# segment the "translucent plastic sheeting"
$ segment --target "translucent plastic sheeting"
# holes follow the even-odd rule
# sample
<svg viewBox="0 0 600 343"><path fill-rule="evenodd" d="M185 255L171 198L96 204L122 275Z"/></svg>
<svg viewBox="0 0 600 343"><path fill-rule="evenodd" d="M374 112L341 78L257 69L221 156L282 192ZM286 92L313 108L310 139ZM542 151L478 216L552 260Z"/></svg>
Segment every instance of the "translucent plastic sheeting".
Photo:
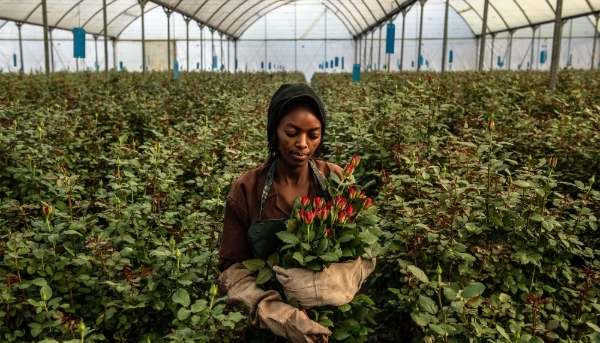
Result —
<svg viewBox="0 0 600 343"><path fill-rule="evenodd" d="M505 31L514 28L521 28L542 23L549 23L555 19L555 13L556 1L538 0L489 0L488 15L487 24L488 32L494 32ZM484 0L449 0L451 5L464 19L471 29L474 35L480 35L482 31L484 8ZM600 0L569 0L563 2L562 18L566 18L584 15L592 12L596 12L600 11Z"/></svg>
<svg viewBox="0 0 600 343"><path fill-rule="evenodd" d="M95 34L103 34L103 5L101 0L47 0L47 15L49 27L70 30L75 27L83 27L87 32ZM116 37L121 32L133 21L141 16L141 8L137 0L106 0L107 6L107 36ZM39 25L43 25L43 17L42 4L40 0L0 0L0 18L8 20L23 22ZM159 5L149 1L144 8L148 12Z"/></svg>

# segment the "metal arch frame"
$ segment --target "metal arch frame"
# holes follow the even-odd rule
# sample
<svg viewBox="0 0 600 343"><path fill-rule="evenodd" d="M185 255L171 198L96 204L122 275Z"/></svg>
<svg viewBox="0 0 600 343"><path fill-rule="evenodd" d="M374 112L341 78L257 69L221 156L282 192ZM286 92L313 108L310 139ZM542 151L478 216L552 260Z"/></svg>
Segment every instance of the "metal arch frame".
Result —
<svg viewBox="0 0 600 343"><path fill-rule="evenodd" d="M366 3L364 0L361 0L361 1L368 10L369 12L372 16L374 20L378 20L377 19L373 13L371 9ZM352 2L353 4L355 3L353 2ZM356 5L355 6L356 8Z"/></svg>
<svg viewBox="0 0 600 343"><path fill-rule="evenodd" d="M207 21L210 21L223 7L231 1L232 0L226 0L209 18ZM230 12L230 14L225 16L216 26L219 27L223 24L223 22L229 18L231 14Z"/></svg>
<svg viewBox="0 0 600 343"><path fill-rule="evenodd" d="M378 4L384 13L387 18L388 14L384 7L382 5L380 1L381 0L376 0Z"/></svg>
<svg viewBox="0 0 600 343"><path fill-rule="evenodd" d="M362 26L359 22L354 15L354 13L348 9L344 3L340 1L338 1L340 5L342 5L345 10L351 15L354 20L354 22L358 27L361 31L356 30L353 35L353 37L360 37L364 31L362 28ZM332 4L333 4L332 0L327 0ZM355 26L353 25L352 25L353 27Z"/></svg>
<svg viewBox="0 0 600 343"><path fill-rule="evenodd" d="M90 17L83 25L82 27L84 27L95 17L99 14L103 12L103 9L101 5L101 8L91 16ZM107 7L111 5L117 1L118 0L114 0L107 4ZM103 34L104 30L104 28L103 27L99 34ZM116 38L115 36L114 38ZM108 27L108 24L107 25Z"/></svg>
<svg viewBox="0 0 600 343"><path fill-rule="evenodd" d="M534 24L520 26L511 28L506 30L502 30L491 32L489 33L499 33L508 32L511 30L517 30L521 29L530 28L537 25L542 25L554 23L555 19L551 19L546 21L533 23ZM591 15L600 14L600 9L592 12L583 13L571 16L566 17L562 17L563 22L564 21L579 18Z"/></svg>
<svg viewBox="0 0 600 343"><path fill-rule="evenodd" d="M246 24L246 22L256 15L258 15L258 18L254 21L258 21L263 16L259 15L260 10L253 14L246 19L234 32L234 36L237 31ZM254 8L266 0L262 0L260 1L255 3L246 11L243 13L247 13L249 10ZM225 31L229 31L232 27L234 25L235 21L231 21L233 22L225 29ZM238 16L236 20L239 20L241 16ZM261 9L261 10L269 6L270 4Z"/></svg>
<svg viewBox="0 0 600 343"><path fill-rule="evenodd" d="M384 17L378 20L373 24L369 26L364 30L357 35L360 36L374 29L375 29L384 24L391 18L395 17L402 12L402 10L406 9L410 9L418 0L409 0L404 3L393 10L388 14ZM396 2L395 0L396 4L398 4L397 0Z"/></svg>
<svg viewBox="0 0 600 343"><path fill-rule="evenodd" d="M0 24L0 30L8 23L12 21L6 20L5 21L1 26Z"/></svg>
<svg viewBox="0 0 600 343"><path fill-rule="evenodd" d="M350 2L352 5L360 15L363 19L367 28L369 25L367 20L361 11L359 11L354 1L350 1ZM362 30L362 25L359 25L361 28ZM363 33L367 32L369 31L363 31ZM352 14L353 12L348 11ZM338 0L341 4L342 2ZM352 15L353 17L355 16L353 15ZM358 20L357 23L358 25Z"/></svg>
<svg viewBox="0 0 600 343"><path fill-rule="evenodd" d="M518 8L522 11L521 12L524 16L529 24L529 26L533 26L534 25L531 20L527 15L521 6L518 2L517 0L513 0Z"/></svg>
<svg viewBox="0 0 600 343"><path fill-rule="evenodd" d="M290 2L281 3L273 2L263 7L255 13L259 15L257 19L253 21L255 22L257 21L261 18L273 10L274 10L280 7L289 3ZM246 26L245 27L246 23L254 17L254 15L252 15L249 17L240 25L238 27L233 33L232 36L239 38L245 31L253 22ZM262 15L258 14L265 9L273 5L277 5L266 13ZM265 1L266 0L262 0L260 3L256 3L256 4L252 6L252 8L261 3ZM241 29L241 31L238 36L237 34ZM229 29L231 26L230 24Z"/></svg>
<svg viewBox="0 0 600 343"><path fill-rule="evenodd" d="M503 16L490 1L489 6L497 13L507 29L509 28L509 26ZM488 28L489 29L489 25L486 25Z"/></svg>
<svg viewBox="0 0 600 343"><path fill-rule="evenodd" d="M597 23L594 23L593 20L588 17L592 26L593 26L596 33L596 34L600 33L600 29L597 27ZM591 11L594 11L594 9L590 2L590 0L586 0L586 2Z"/></svg>
<svg viewBox="0 0 600 343"><path fill-rule="evenodd" d="M81 0L70 9L66 12L64 14L54 25L54 27L58 26L62 20L78 6L83 2L86 0Z"/></svg>
<svg viewBox="0 0 600 343"><path fill-rule="evenodd" d="M149 2L151 2L159 6L160 6L172 9L173 11L182 15L186 15L199 22L205 23L203 24L208 27L218 31L221 32L220 30L204 21L196 17L196 14L202 9L204 5L208 3L211 0L207 0L191 15L184 13L169 5L160 0L149 0ZM180 5L178 3L176 6ZM119 36L121 33L120 31Z"/></svg>
<svg viewBox="0 0 600 343"><path fill-rule="evenodd" d="M460 17L465 23L475 38L479 37L478 36L473 29L464 18L462 14L451 4L450 5L450 6ZM474 13L483 21L483 19L481 16L469 3L465 1L465 2Z"/></svg>
<svg viewBox="0 0 600 343"><path fill-rule="evenodd" d="M332 10L336 15L344 24L348 30L352 35L353 30L354 32L358 32L352 21L348 19L344 12L340 11L340 9L330 0L324 0L331 6L336 10L334 11ZM351 27L352 25L352 31L348 28L348 23ZM326 7L330 7L327 4L323 3ZM340 14L345 18L343 19L341 18L339 14ZM355 37L354 34L353 37Z"/></svg>
<svg viewBox="0 0 600 343"><path fill-rule="evenodd" d="M141 13L140 15L130 22L120 30L118 34L114 36L115 39L119 39L118 38L123 32L125 30L135 22L135 20L136 20L141 17ZM123 11L109 22L107 23L107 27L118 18L128 11L129 10L137 6L139 6L140 5L136 3L136 4L127 8L127 10ZM147 7L148 6L144 6L144 13L146 13L151 10L161 5L155 3L157 6L150 9L146 9Z"/></svg>

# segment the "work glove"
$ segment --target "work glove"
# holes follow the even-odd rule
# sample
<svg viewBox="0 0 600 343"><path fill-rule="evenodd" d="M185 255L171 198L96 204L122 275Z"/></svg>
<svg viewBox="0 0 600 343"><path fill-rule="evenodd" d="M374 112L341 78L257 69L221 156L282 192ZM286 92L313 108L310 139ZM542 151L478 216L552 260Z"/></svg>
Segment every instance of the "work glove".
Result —
<svg viewBox="0 0 600 343"><path fill-rule="evenodd" d="M306 314L294 307L284 303L279 293L273 290L265 291L256 285L256 280L252 273L240 263L236 263L223 272L218 279L220 293L227 295L226 304L244 309L252 325L272 331L276 335L283 337L294 343L314 343L313 337L331 335L331 331L311 320Z"/></svg>
<svg viewBox="0 0 600 343"><path fill-rule="evenodd" d="M294 298L298 301L299 307L307 309L326 305L337 306L341 306L350 302L359 290L363 282L371 273L374 269L376 264L375 258L368 260L364 260L360 257L352 261L340 263L332 263L328 268L324 268L322 272L317 272L304 268L293 268L287 269L277 266L273 267L276 277L283 286L285 295L288 300Z"/></svg>

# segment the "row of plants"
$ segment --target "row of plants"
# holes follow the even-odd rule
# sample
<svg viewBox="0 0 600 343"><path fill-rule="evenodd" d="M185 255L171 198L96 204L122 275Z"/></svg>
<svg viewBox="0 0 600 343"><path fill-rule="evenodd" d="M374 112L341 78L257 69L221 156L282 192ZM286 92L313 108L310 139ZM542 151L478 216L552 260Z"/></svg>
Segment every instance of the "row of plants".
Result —
<svg viewBox="0 0 600 343"><path fill-rule="evenodd" d="M228 342L239 336L246 325L243 312L227 308L215 289L217 250L225 199L231 185L241 173L263 163L267 156L266 111L271 94L283 83L305 81L299 73L250 74L182 73L177 81L165 73L150 73L145 77L135 73L82 73L45 76L5 74L0 77L0 230L2 259L0 263L0 340L8 342L101 341L140 342ZM353 174L379 209L381 236L377 268L368 281L369 295L379 310L367 332L371 342L395 342L399 336L417 342L480 341L599 341L597 244L594 238L600 213L598 178L600 117L598 75L590 72L561 71L557 91L543 90L544 73L449 73L442 81L437 75L365 73L361 83L351 84L349 75L315 74L312 83L329 111L324 158L344 166L355 153L362 159ZM338 333L339 342L350 339Z"/></svg>

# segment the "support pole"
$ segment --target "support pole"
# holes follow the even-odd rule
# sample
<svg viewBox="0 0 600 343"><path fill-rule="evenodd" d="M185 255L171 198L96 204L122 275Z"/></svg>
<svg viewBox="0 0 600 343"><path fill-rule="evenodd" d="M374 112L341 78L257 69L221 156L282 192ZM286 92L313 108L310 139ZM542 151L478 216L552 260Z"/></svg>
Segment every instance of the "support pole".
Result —
<svg viewBox="0 0 600 343"><path fill-rule="evenodd" d="M364 45L364 49L363 62L365 66L364 70L366 71L368 61L367 58L367 53L368 37L368 33L364 33L366 34L363 36L365 39Z"/></svg>
<svg viewBox="0 0 600 343"><path fill-rule="evenodd" d="M356 37L353 38L354 42L354 64L357 64L358 62L358 57L357 53L358 49L358 38Z"/></svg>
<svg viewBox="0 0 600 343"><path fill-rule="evenodd" d="M449 8L449 4L450 0L446 0L445 7L444 27L443 36L442 62L441 67L441 77L444 78L447 58L447 52L448 30L448 24Z"/></svg>
<svg viewBox="0 0 600 343"><path fill-rule="evenodd" d="M297 4L295 0L294 3L294 42L295 46L294 59L294 70L296 71L298 70L297 65L297 39L298 41L297 32Z"/></svg>
<svg viewBox="0 0 600 343"><path fill-rule="evenodd" d="M170 21L170 17L173 11L172 9L165 7L163 7L164 12L166 13L168 25L168 41L167 39L168 45L167 49L168 55L168 71L171 71L171 45L170 34L171 28Z"/></svg>
<svg viewBox="0 0 600 343"><path fill-rule="evenodd" d="M23 22L15 22L16 25L18 29L19 42L19 46L20 64L20 68L21 72L24 72L24 63L23 52L22 37L21 28L23 24Z"/></svg>
<svg viewBox="0 0 600 343"><path fill-rule="evenodd" d="M114 69L115 71L118 70L117 57L116 43L116 39L115 37L111 37L113 48L113 59Z"/></svg>
<svg viewBox="0 0 600 343"><path fill-rule="evenodd" d="M54 28L53 27L49 27L48 30L49 35L50 51L50 56L51 72L55 72L54 50L53 37L53 32Z"/></svg>
<svg viewBox="0 0 600 343"><path fill-rule="evenodd" d="M496 33L492 33L492 39L491 54L490 71L494 70L493 69L494 55L494 49L495 39Z"/></svg>
<svg viewBox="0 0 600 343"><path fill-rule="evenodd" d="M221 67L222 65L224 69L225 64L224 59L223 38L223 33L219 32L220 48L220 59L221 65L217 67L220 71L222 69Z"/></svg>
<svg viewBox="0 0 600 343"><path fill-rule="evenodd" d="M421 7L420 19L419 30L418 49L417 64L417 72L419 72L421 67L421 63L420 63L422 51L422 39L423 27L424 9L424 5L426 0L419 0Z"/></svg>
<svg viewBox="0 0 600 343"><path fill-rule="evenodd" d="M513 36L516 30L515 29L511 29L509 32L510 36L509 46L508 57L508 70L511 70L512 50L513 40Z"/></svg>
<svg viewBox="0 0 600 343"><path fill-rule="evenodd" d="M403 18L402 27L402 35L401 42L400 61L400 71L402 71L404 67L403 59L404 53L405 32L405 27L407 10L403 8L402 13ZM389 70L389 55L388 57L388 72Z"/></svg>
<svg viewBox="0 0 600 343"><path fill-rule="evenodd" d="M362 67L362 36L359 36L358 41L359 44L358 49L358 65L359 63Z"/></svg>
<svg viewBox="0 0 600 343"><path fill-rule="evenodd" d="M203 49L204 45L203 40L203 33L204 25L199 22L196 23L198 24L200 31L200 70L204 70L204 66Z"/></svg>
<svg viewBox="0 0 600 343"><path fill-rule="evenodd" d="M596 20L596 24L594 30L594 37L592 55L591 64L591 68L592 70L597 67L596 66L595 58L598 36L600 36L598 33L598 28L600 20L600 13L595 14Z"/></svg>
<svg viewBox="0 0 600 343"><path fill-rule="evenodd" d="M264 67L264 71L267 71L268 69L268 65L267 58L268 60L267 51L267 13L265 13L265 26L264 30L265 36L265 43L264 41L265 47L265 58Z"/></svg>
<svg viewBox="0 0 600 343"><path fill-rule="evenodd" d="M324 34L325 38L324 51L324 62L328 61L327 60L327 7L325 7L325 12L324 19L325 29ZM325 67L325 72L327 72L327 70Z"/></svg>
<svg viewBox="0 0 600 343"><path fill-rule="evenodd" d="M530 70L533 70L534 58L534 52L535 34L538 27L538 25L534 25L532 28L532 38L531 43L530 62Z"/></svg>
<svg viewBox="0 0 600 343"><path fill-rule="evenodd" d="M186 23L186 58L187 70L189 73L190 69L190 57L189 38L189 22L191 21L191 17L185 16L183 16L184 19Z"/></svg>
<svg viewBox="0 0 600 343"><path fill-rule="evenodd" d="M214 29L210 29L211 35L212 55L211 53L211 69L212 71L214 66L212 62L214 60L215 52L214 38L214 34L215 30Z"/></svg>
<svg viewBox="0 0 600 343"><path fill-rule="evenodd" d="M45 62L45 69L46 75L49 79L50 75L50 55L49 48L48 29L47 6L47 0L42 0L43 23L44 50Z"/></svg>
<svg viewBox="0 0 600 343"><path fill-rule="evenodd" d="M381 70L381 49L382 35L382 31L383 25L379 27L379 35L378 52L378 62L377 66L379 71Z"/></svg>
<svg viewBox="0 0 600 343"><path fill-rule="evenodd" d="M238 64L237 46L238 38L235 38L234 41L234 73L237 73L238 66L235 64Z"/></svg>
<svg viewBox="0 0 600 343"><path fill-rule="evenodd" d="M107 76L109 67L108 66L108 46L107 25L107 15L106 4L106 0L103 0L103 24L104 44L105 64L105 73Z"/></svg>
<svg viewBox="0 0 600 343"><path fill-rule="evenodd" d="M99 35L95 34L93 36L95 43L95 67L97 67L99 68L98 51L98 39Z"/></svg>
<svg viewBox="0 0 600 343"><path fill-rule="evenodd" d="M228 36L226 37L227 41L227 70L230 71L230 37Z"/></svg>
<svg viewBox="0 0 600 343"><path fill-rule="evenodd" d="M485 46L487 31L488 7L489 9L489 0L485 0L484 7L484 12L482 26L480 44L479 60L478 71L483 71L484 66L485 50Z"/></svg>
<svg viewBox="0 0 600 343"><path fill-rule="evenodd" d="M562 20L563 0L557 0L556 3L555 20L555 24L553 40L552 58L551 63L550 71L549 88L553 89L555 84L557 72L558 72L560 61L560 55L562 35L562 28L563 24Z"/></svg>
<svg viewBox="0 0 600 343"><path fill-rule="evenodd" d="M375 28L371 33L371 41L370 54L369 65L371 70L373 70L373 50L374 40Z"/></svg>
<svg viewBox="0 0 600 343"><path fill-rule="evenodd" d="M143 75L147 74L146 73L147 66L146 65L146 61L145 40L145 22L144 7L148 0L138 0L139 3L141 7L141 12L142 12L141 16L142 32L142 67ZM115 57L115 66L117 62Z"/></svg>

